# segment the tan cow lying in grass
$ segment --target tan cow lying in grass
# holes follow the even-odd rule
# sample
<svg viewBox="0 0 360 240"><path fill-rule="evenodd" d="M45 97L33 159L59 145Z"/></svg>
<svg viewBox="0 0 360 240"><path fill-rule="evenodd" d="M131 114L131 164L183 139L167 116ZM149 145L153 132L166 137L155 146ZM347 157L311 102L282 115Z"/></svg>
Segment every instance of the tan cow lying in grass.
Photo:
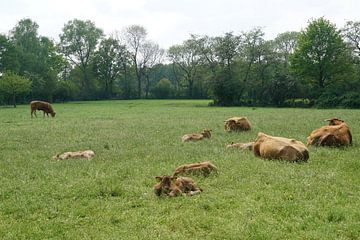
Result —
<svg viewBox="0 0 360 240"><path fill-rule="evenodd" d="M232 142L232 143L227 145L226 148L238 148L244 150L252 150L252 149L254 142L250 142L244 143L241 142L237 143Z"/></svg>
<svg viewBox="0 0 360 240"><path fill-rule="evenodd" d="M210 138L211 136L211 131L213 130L207 129L202 129L204 130L200 133L185 134L181 139L182 139L182 142L191 141L196 141L201 140L205 138Z"/></svg>
<svg viewBox="0 0 360 240"><path fill-rule="evenodd" d="M37 118L36 114L36 110L40 110L43 111L45 118L45 113L48 117L49 112L52 117L55 117L56 113L50 103L42 101L32 101L30 102L31 112L31 117L33 117L33 113Z"/></svg>
<svg viewBox="0 0 360 240"><path fill-rule="evenodd" d="M92 150L86 150L84 151L70 152L66 152L62 154L58 154L53 157L53 159L62 160L68 159L71 158L84 158L89 159L96 155L95 154Z"/></svg>
<svg viewBox="0 0 360 240"><path fill-rule="evenodd" d="M309 157L309 153L307 148L302 142L292 139L267 135L261 132L259 132L256 140L253 145L253 151L255 155L263 158L272 159L281 159L293 162L303 161L307 161Z"/></svg>
<svg viewBox="0 0 360 240"><path fill-rule="evenodd" d="M352 144L352 136L348 126L344 121L336 118L331 118L333 119L328 119L324 121L329 121L329 126L324 126L313 131L310 134L307 138L307 144L309 145L324 146L343 146Z"/></svg>
<svg viewBox="0 0 360 240"><path fill-rule="evenodd" d="M213 171L217 172L217 167L208 161L204 161L206 162L195 163L182 165L176 168L173 174L173 176L178 176L178 175L183 173L186 174L202 174L205 176L207 176Z"/></svg>
<svg viewBox="0 0 360 240"><path fill-rule="evenodd" d="M202 189L197 187L194 181L190 178L186 177L164 176L159 176L155 177L158 182L158 183L154 185L154 191L157 196L159 196L163 193L164 194L173 197L178 196L184 194L191 196L199 193L203 191Z"/></svg>
<svg viewBox="0 0 360 240"><path fill-rule="evenodd" d="M249 121L246 117L234 117L227 119L224 126L225 130L226 131L230 132L231 131L247 131L251 129L251 125Z"/></svg>

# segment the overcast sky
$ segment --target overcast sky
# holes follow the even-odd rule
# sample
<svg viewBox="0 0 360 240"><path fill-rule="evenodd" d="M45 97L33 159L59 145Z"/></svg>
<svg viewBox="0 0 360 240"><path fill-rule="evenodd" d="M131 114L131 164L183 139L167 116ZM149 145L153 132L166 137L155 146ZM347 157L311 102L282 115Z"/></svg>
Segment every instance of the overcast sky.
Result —
<svg viewBox="0 0 360 240"><path fill-rule="evenodd" d="M272 39L278 34L287 31L299 31L306 27L309 19L323 16L341 28L347 20L360 21L360 0L221 0L55 0L0 0L1 11L0 24L0 33L8 33L21 18L30 18L39 25L39 34L53 39L57 41L63 27L68 21L73 19L90 20L95 22L96 26L104 30L105 34L110 34L116 31L121 31L124 27L134 24L143 25L148 30L148 38L158 43L161 47L166 48L189 38L189 34L194 34L214 36L219 36L232 30L235 34L250 30L254 27L259 26L264 27L265 38Z"/></svg>

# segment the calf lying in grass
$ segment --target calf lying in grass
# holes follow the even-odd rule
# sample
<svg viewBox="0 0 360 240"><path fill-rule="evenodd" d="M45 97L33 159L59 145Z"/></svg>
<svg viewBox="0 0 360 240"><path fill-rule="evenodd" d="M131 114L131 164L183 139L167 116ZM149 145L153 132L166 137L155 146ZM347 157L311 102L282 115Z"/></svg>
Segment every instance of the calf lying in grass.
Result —
<svg viewBox="0 0 360 240"><path fill-rule="evenodd" d="M202 129L204 130L200 133L196 133L186 134L183 136L182 137L182 142L191 141L196 141L201 140L205 138L210 138L211 136L211 131L213 130L207 129Z"/></svg>
<svg viewBox="0 0 360 240"><path fill-rule="evenodd" d="M238 148L244 150L252 150L252 149L254 142L242 143L241 142L237 143L232 142L232 143L227 145L226 148Z"/></svg>
<svg viewBox="0 0 360 240"><path fill-rule="evenodd" d="M94 156L95 156L95 153L91 150L86 150L84 151L70 152L66 152L62 154L58 154L54 156L53 155L53 159L60 160L64 160L70 158L84 158L89 159Z"/></svg>
<svg viewBox="0 0 360 240"><path fill-rule="evenodd" d="M154 191L157 196L160 196L162 193L171 197L173 197L185 194L189 196L191 196L199 193L203 191L202 189L197 187L194 181L190 178L186 177L164 176L159 176L155 177L158 182L154 187Z"/></svg>
<svg viewBox="0 0 360 240"><path fill-rule="evenodd" d="M183 173L188 174L204 174L202 175L207 176L213 171L217 171L217 167L208 161L203 162L190 164L188 164L182 165L176 168L173 174L173 176L176 176Z"/></svg>

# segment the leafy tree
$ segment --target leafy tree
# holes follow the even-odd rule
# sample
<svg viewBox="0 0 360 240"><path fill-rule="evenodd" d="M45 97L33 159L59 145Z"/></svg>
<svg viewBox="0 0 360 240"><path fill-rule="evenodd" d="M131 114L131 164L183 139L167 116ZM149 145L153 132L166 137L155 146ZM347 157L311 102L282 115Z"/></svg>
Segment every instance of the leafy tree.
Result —
<svg viewBox="0 0 360 240"><path fill-rule="evenodd" d="M138 93L137 94L139 99L141 97L142 89L142 76L140 63L143 61L143 57L141 53L141 49L144 44L145 44L146 40L147 33L146 29L142 26L138 25L131 25L124 30L124 35L126 43L131 55L131 57L135 70L137 82L137 89Z"/></svg>
<svg viewBox="0 0 360 240"><path fill-rule="evenodd" d="M351 48L355 56L360 60L360 21L348 21L342 30L344 38Z"/></svg>
<svg viewBox="0 0 360 240"><path fill-rule="evenodd" d="M100 42L99 48L95 55L94 62L95 70L97 75L101 81L103 85L105 96L108 98L113 96L113 86L116 79L120 77L126 67L126 64L128 60L128 53L124 45L121 45L118 40L111 37L110 38L104 39Z"/></svg>
<svg viewBox="0 0 360 240"><path fill-rule="evenodd" d="M60 40L59 47L61 51L74 66L79 68L83 75L80 85L81 89L87 92L90 90L90 85L89 66L91 61L95 54L96 47L100 38L103 36L103 31L99 28L96 27L94 23L89 20L84 21L82 20L75 19L70 21L64 26L62 35L60 33Z"/></svg>
<svg viewBox="0 0 360 240"><path fill-rule="evenodd" d="M298 32L285 32L277 35L273 42L273 46L274 50L277 54L277 56L278 60L284 63L284 67L287 68L290 66L290 57L294 52L296 47L297 41L299 34Z"/></svg>
<svg viewBox="0 0 360 240"><path fill-rule="evenodd" d="M0 90L3 94L8 96L11 97L14 108L16 107L16 97L22 94L25 94L30 92L31 88L31 81L28 79L19 75L9 72L5 72L0 78Z"/></svg>
<svg viewBox="0 0 360 240"><path fill-rule="evenodd" d="M18 52L18 51L14 44L4 35L0 34L0 72L9 71L18 72L20 67Z"/></svg>
<svg viewBox="0 0 360 240"><path fill-rule="evenodd" d="M164 54L164 50L159 47L159 45L150 41L147 41L146 43L142 45L141 50L140 48L143 57L141 62L140 63L140 70L142 74L145 78L145 97L147 98L149 94L150 90L150 77L151 69L157 64L161 61Z"/></svg>
<svg viewBox="0 0 360 240"><path fill-rule="evenodd" d="M153 90L155 98L165 99L170 97L171 92L172 90L172 86L171 82L167 79L163 78L158 82Z"/></svg>
<svg viewBox="0 0 360 240"><path fill-rule="evenodd" d="M202 61L198 41L195 36L191 36L191 39L184 41L183 44L170 47L168 51L168 56L173 63L177 65L184 74L185 81L187 85L188 93L188 97L193 98L193 92L194 82L196 79L196 75Z"/></svg>
<svg viewBox="0 0 360 240"><path fill-rule="evenodd" d="M291 60L292 67L295 72L309 81L314 86L321 90L327 86L343 78L347 73L352 72L349 55L347 48L341 37L340 33L333 24L332 24L327 20L323 18L312 20L305 30L301 32L294 54Z"/></svg>

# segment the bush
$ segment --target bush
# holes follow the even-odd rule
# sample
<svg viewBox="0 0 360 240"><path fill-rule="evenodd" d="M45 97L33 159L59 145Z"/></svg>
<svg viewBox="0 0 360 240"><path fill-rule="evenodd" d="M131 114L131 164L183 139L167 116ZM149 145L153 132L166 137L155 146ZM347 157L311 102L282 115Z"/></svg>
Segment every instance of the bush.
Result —
<svg viewBox="0 0 360 240"><path fill-rule="evenodd" d="M295 99L288 99L284 101L284 106L288 107L292 107L307 108L312 107L314 104L314 102L307 98L297 98Z"/></svg>
<svg viewBox="0 0 360 240"><path fill-rule="evenodd" d="M167 79L163 78L165 79L162 79L158 82L153 90L153 93L155 98L164 99L169 98L171 95L172 90L172 86L171 82Z"/></svg>
<svg viewBox="0 0 360 240"><path fill-rule="evenodd" d="M341 106L345 107L346 108L360 108L360 94L357 92L350 92L341 96Z"/></svg>

